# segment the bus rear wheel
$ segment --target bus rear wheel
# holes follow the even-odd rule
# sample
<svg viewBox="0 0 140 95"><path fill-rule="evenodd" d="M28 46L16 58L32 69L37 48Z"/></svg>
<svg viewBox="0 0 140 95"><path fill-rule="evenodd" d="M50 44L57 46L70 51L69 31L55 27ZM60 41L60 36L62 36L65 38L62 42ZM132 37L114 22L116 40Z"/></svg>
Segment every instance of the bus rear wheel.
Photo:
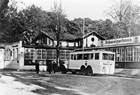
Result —
<svg viewBox="0 0 140 95"><path fill-rule="evenodd" d="M93 76L93 71L91 67L87 67L87 75L91 76L92 74Z"/></svg>
<svg viewBox="0 0 140 95"><path fill-rule="evenodd" d="M84 66L83 67L82 65L81 70L82 75L85 75L86 74L86 70Z"/></svg>
<svg viewBox="0 0 140 95"><path fill-rule="evenodd" d="M71 70L72 74L76 74L76 70L72 70L72 72Z"/></svg>

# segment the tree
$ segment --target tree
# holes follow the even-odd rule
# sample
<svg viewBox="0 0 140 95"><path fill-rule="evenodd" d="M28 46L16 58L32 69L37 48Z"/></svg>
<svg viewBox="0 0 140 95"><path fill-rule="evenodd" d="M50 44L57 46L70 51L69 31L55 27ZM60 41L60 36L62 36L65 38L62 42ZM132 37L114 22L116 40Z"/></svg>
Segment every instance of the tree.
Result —
<svg viewBox="0 0 140 95"><path fill-rule="evenodd" d="M21 21L22 31L23 31L22 36L23 38L21 39L26 40L26 44L31 44L32 40L32 38L36 37L38 34L39 36L39 34L41 30L45 30L45 27L46 29L49 23L50 18L49 17L46 11L44 11L40 8L35 6L36 5L32 5L23 10L18 13L18 15Z"/></svg>
<svg viewBox="0 0 140 95"><path fill-rule="evenodd" d="M101 21L97 24L98 26L98 30L97 30L100 35L101 35L106 39L111 39L115 37L116 35L114 31L113 33L114 29L113 31L114 26L113 28L113 22L111 20L107 19L105 21Z"/></svg>
<svg viewBox="0 0 140 95"><path fill-rule="evenodd" d="M8 6L8 4L9 0L7 1L8 0L3 0L6 2L2 3L6 5L2 5L1 11L2 10L0 14L0 24L1 34L0 32L1 37L1 41L4 42L11 42L17 37L13 37L12 39L13 34L15 36L13 32L18 26L14 24L18 23L16 22L17 20L16 21L17 14L17 10L15 6L13 5ZM11 4L15 4L15 2L14 1L10 1L13 3Z"/></svg>
<svg viewBox="0 0 140 95"><path fill-rule="evenodd" d="M71 21L67 20L66 24L64 25L66 25L66 29L68 30L65 30L69 33L74 35L80 32L81 32L81 27L79 27L77 23L73 20Z"/></svg>
<svg viewBox="0 0 140 95"><path fill-rule="evenodd" d="M91 19L89 18L83 18L85 19L79 18L75 18L73 22L75 23L77 28L79 31L79 32L83 34L83 27L85 31L84 30L84 34L85 34L92 31L92 27L91 29L92 25L92 23L93 23ZM84 21L84 22L83 23L83 21ZM84 25L83 26L83 24L84 24Z"/></svg>
<svg viewBox="0 0 140 95"><path fill-rule="evenodd" d="M6 12L5 12L8 7L9 0L0 0L0 38L1 40L4 34L3 32L6 24L5 22L6 20L5 16ZM3 42L2 39L1 41Z"/></svg>
<svg viewBox="0 0 140 95"><path fill-rule="evenodd" d="M37 7L34 5L30 6L25 9L22 10L18 12L17 9L16 2L12 1L12 4L5 9L3 13L2 19L0 19L0 29L1 27L0 37L1 41L6 42L10 42L8 43L15 42L21 40L21 39L25 41L26 44L31 44L32 40L32 38L36 37L40 32L39 31L47 29L49 27L47 27L50 23L49 24L50 18L51 17L49 17L47 12L38 7Z"/></svg>
<svg viewBox="0 0 140 95"><path fill-rule="evenodd" d="M56 34L57 45L56 46L56 61L59 66L59 61L60 49L59 45L60 41L60 34L62 34L65 30L65 22L64 24L66 15L64 15L63 10L60 2L59 6L55 1L54 3L54 8L53 6L52 11L55 15L53 20L52 21L52 25L53 29Z"/></svg>
<svg viewBox="0 0 140 95"><path fill-rule="evenodd" d="M0 13L2 13L2 11L8 7L9 0L0 0Z"/></svg>
<svg viewBox="0 0 140 95"><path fill-rule="evenodd" d="M140 7L136 5L134 5L132 1L128 0L127 1L125 0L120 0L120 2L115 2L115 3L111 8L111 10L107 13L115 22L118 27L119 34L117 35L120 37L132 36L134 35L134 31L132 30L136 30L134 28L135 24L139 23L140 17Z"/></svg>

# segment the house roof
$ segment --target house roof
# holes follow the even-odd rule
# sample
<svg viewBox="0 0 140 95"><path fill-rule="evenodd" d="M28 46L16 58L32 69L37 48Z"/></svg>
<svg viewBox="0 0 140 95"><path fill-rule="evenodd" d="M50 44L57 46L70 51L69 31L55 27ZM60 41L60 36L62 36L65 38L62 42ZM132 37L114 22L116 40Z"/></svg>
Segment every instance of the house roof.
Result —
<svg viewBox="0 0 140 95"><path fill-rule="evenodd" d="M63 38L59 39L62 41L76 41L74 40L78 38L78 37L74 35L70 34L63 34Z"/></svg>
<svg viewBox="0 0 140 95"><path fill-rule="evenodd" d="M104 40L106 39L100 35L100 34L95 31L91 31L93 32L90 32L84 35L82 38L85 38L91 35L94 35L98 37L99 39Z"/></svg>
<svg viewBox="0 0 140 95"><path fill-rule="evenodd" d="M79 37L76 36L71 34L65 33L61 34L60 35L60 41L73 41ZM42 38L44 35L45 33L45 37L46 36L53 40L56 40L56 36L54 32L49 32L41 31L41 34L36 37L34 41L38 39L38 38Z"/></svg>
<svg viewBox="0 0 140 95"><path fill-rule="evenodd" d="M99 39L104 40L105 40L102 36L95 31L91 31L93 32L90 32L84 35L85 36L80 35L80 34L76 36L77 35L74 35L66 33L60 34L60 41L67 41L71 42L75 41L80 40L84 37L85 38L91 35L94 35L98 37ZM58 40L56 38L56 34L53 32L49 32L41 31L41 34L37 36L34 40L35 41L38 39L43 37L46 36L51 39L54 40ZM44 36L44 34L45 34L45 35Z"/></svg>
<svg viewBox="0 0 140 95"><path fill-rule="evenodd" d="M52 40L54 40L53 36L49 36L51 35L44 31L41 31L41 35L40 33L37 37L36 36L32 42L33 43L39 39L39 38L46 37L46 36ZM45 35L44 36L44 34L45 34Z"/></svg>
<svg viewBox="0 0 140 95"><path fill-rule="evenodd" d="M41 31L42 34L44 34L51 39L54 40L54 33L48 33L44 31Z"/></svg>

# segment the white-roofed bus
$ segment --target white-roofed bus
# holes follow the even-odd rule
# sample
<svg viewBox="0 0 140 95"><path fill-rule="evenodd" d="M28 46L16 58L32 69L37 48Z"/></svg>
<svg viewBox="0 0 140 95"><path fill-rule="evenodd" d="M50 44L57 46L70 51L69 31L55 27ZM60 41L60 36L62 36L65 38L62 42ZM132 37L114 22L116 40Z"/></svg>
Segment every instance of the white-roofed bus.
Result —
<svg viewBox="0 0 140 95"><path fill-rule="evenodd" d="M67 70L72 72L73 74L77 72L77 71L81 71L83 75L84 74L88 75L99 74L114 74L115 64L115 53L109 51L99 50L97 51L79 51L70 53L70 58L69 60L65 62L64 67L68 69ZM63 71L62 73L66 73L66 69L65 72L63 68L62 72Z"/></svg>

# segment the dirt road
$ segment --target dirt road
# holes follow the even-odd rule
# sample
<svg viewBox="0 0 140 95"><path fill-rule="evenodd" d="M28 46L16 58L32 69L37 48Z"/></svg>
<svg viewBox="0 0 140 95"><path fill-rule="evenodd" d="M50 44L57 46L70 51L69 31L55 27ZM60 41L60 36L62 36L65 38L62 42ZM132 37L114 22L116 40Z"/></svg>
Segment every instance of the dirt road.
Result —
<svg viewBox="0 0 140 95"><path fill-rule="evenodd" d="M8 84L4 89L1 85L0 89L2 89L3 93L5 92L3 91L8 91L15 94L2 94L1 93L0 91L0 95L23 95L26 93L28 93L25 95L139 95L140 91L140 79L123 77L109 76L100 76L102 75L90 76L77 75L69 74L63 74L59 73L53 74L49 74L45 72L42 73L38 75L33 72L2 72L2 77L4 78L0 78L0 85L5 83ZM22 94L21 92L22 90Z"/></svg>

